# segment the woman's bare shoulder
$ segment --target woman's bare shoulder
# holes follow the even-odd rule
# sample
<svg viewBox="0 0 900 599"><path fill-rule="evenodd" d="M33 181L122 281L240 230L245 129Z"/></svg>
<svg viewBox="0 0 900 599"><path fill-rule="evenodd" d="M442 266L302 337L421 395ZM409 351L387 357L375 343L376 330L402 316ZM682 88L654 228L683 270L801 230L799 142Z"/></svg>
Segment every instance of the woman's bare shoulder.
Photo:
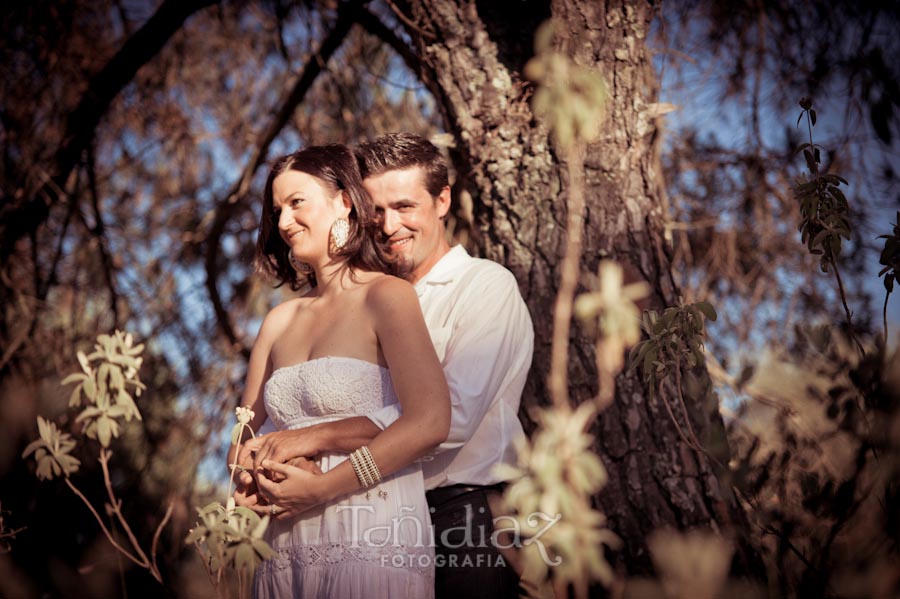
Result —
<svg viewBox="0 0 900 599"><path fill-rule="evenodd" d="M397 317L401 312L410 310L414 308L420 310L416 293L414 288L408 281L389 275L383 274L369 282L366 291L366 305L374 314L377 319Z"/></svg>
<svg viewBox="0 0 900 599"><path fill-rule="evenodd" d="M382 273L379 273L367 283L367 294L370 299L377 301L392 298L399 294L407 297L411 295L415 298L415 291L413 285L406 280L390 275Z"/></svg>
<svg viewBox="0 0 900 599"><path fill-rule="evenodd" d="M289 325L289 324L304 307L308 302L307 298L301 297L287 300L277 305L271 309L265 317L261 326L260 335L265 333L277 335Z"/></svg>

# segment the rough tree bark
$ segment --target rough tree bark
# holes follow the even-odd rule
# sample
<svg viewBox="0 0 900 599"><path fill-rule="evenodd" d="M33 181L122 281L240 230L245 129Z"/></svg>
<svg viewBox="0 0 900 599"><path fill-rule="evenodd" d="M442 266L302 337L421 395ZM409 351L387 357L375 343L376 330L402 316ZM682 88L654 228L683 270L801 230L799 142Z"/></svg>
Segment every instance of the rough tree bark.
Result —
<svg viewBox="0 0 900 599"><path fill-rule="evenodd" d="M404 6L407 33L414 39L425 77L437 83L439 99L467 169L467 185L473 196L477 242L486 256L506 265L514 272L534 318L536 338L534 364L524 400L526 406L546 404L553 304L565 240L567 180L545 129L536 122L529 105L530 88L520 71L530 55L534 29L552 11L564 49L577 63L595 66L607 80L612 98L603 138L589 149L586 165L586 224L582 272L595 272L600 258L609 256L622 264L633 279L642 278L654 288L647 307L675 306L678 293L671 276L669 251L663 232L665 192L658 167L657 130L649 104L655 101L656 87L646 40L653 9L649 2L556 0L548 9L531 0L498 6L488 2L421 0ZM646 546L647 535L659 527L728 526L727 488L719 486L713 461L684 444L663 403L679 401L669 389L652 399L635 373L618 376L616 400L595 425L596 447L611 477L596 499L600 509L610 517L610 527L626 541L620 558L630 574L650 571ZM591 339L575 331L570 350L570 395L576 403L594 396L597 387ZM686 399L694 428L701 440L724 439L723 424L709 393Z"/></svg>

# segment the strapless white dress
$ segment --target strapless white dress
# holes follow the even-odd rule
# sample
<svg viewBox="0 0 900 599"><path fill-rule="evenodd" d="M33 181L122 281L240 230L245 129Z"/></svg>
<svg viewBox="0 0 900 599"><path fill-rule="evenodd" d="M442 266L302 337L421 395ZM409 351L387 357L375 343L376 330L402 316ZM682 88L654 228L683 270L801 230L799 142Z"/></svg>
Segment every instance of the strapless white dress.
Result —
<svg viewBox="0 0 900 599"><path fill-rule="evenodd" d="M434 596L434 558L431 525L420 464L416 463L381 480L378 486L388 495L380 498L376 487L367 499L365 489L305 513L295 520L271 521L265 537L277 554L259 566L254 580L254 596L261 599L312 598L428 598ZM389 371L376 364L354 358L324 357L275 370L265 385L264 398L268 417L278 430L296 429L327 421L362 415L397 401ZM347 459L347 454L323 454L320 466L325 473Z"/></svg>

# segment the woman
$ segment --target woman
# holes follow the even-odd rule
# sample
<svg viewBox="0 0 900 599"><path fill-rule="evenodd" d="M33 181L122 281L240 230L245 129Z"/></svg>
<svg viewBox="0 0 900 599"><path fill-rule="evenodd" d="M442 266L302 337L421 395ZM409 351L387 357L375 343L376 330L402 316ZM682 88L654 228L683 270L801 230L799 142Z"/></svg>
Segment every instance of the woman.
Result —
<svg viewBox="0 0 900 599"><path fill-rule="evenodd" d="M449 391L423 319L412 285L387 273L394 267L378 244L373 209L363 189L355 159L344 145L311 147L277 160L267 182L256 254L262 269L296 290L307 279L313 288L301 297L281 303L266 316L251 354L242 404L255 412L251 427L256 431L268 417L278 429L298 428L333 419L363 414L397 400L404 415L365 447L349 455L327 454L318 457L322 475L267 461L254 473L260 492L253 507L260 513L274 515L265 536L278 555L260 565L255 582L256 597L421 597L433 595L433 552L422 475L416 460L447 437L450 418ZM282 481L268 505L260 496L275 488L272 481Z"/></svg>

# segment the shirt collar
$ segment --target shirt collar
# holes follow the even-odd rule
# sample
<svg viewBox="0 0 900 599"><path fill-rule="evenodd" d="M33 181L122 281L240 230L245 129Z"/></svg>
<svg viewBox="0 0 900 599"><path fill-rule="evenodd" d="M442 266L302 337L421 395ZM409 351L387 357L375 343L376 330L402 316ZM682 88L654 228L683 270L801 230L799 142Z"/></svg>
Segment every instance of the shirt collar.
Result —
<svg viewBox="0 0 900 599"><path fill-rule="evenodd" d="M452 248L418 281L414 285L418 295L422 295L428 285L440 285L451 283L455 278L469 257L468 253L462 245L457 245Z"/></svg>

